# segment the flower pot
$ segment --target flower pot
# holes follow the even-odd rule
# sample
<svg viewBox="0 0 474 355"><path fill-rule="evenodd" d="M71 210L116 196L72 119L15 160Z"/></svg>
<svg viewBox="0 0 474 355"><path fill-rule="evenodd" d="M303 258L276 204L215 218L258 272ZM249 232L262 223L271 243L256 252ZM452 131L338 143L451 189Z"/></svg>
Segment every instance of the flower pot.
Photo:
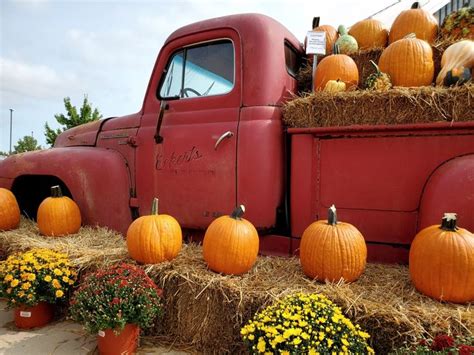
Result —
<svg viewBox="0 0 474 355"><path fill-rule="evenodd" d="M136 350L138 343L138 338L140 329L137 325L133 324L127 324L122 331L117 334L112 329L108 329L99 332L98 337L98 345L99 353L103 355L115 355L119 354L123 355L134 354Z"/></svg>
<svg viewBox="0 0 474 355"><path fill-rule="evenodd" d="M32 306L20 305L16 308L15 307L14 318L15 324L18 328L27 329L44 326L52 321L54 314L54 308L51 304L44 302L39 302L36 306Z"/></svg>

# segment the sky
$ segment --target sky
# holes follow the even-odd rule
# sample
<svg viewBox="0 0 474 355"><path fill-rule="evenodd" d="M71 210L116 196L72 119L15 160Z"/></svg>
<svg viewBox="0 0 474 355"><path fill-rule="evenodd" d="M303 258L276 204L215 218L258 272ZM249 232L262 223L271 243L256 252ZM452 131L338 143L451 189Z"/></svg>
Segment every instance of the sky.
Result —
<svg viewBox="0 0 474 355"><path fill-rule="evenodd" d="M204 0L200 1L182 0L13 0L0 0L0 151L8 151L10 142L10 107L14 110L12 116L12 149L18 140L26 135L33 135L43 147L47 147L44 134L45 121L53 128L59 127L53 115L64 112L63 98L70 97L73 105L80 107L86 94L93 107L97 107L104 117L127 115L140 110L150 74L160 49L169 34L182 26L205 19L239 13L257 12L273 17L284 25L303 43L306 32L311 29L312 17L321 16L321 24L330 24L336 27L340 24L349 26L360 20L393 3L403 3L403 8L408 8L412 1L380 0L367 1L357 0L319 1L300 0L272 1L248 0Z"/></svg>

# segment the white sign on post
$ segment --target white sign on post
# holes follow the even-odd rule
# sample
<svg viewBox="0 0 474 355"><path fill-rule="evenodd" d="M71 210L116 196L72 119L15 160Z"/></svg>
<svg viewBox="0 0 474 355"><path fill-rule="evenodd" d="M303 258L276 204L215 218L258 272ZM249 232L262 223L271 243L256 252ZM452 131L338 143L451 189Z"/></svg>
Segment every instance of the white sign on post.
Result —
<svg viewBox="0 0 474 355"><path fill-rule="evenodd" d="M326 33L323 31L308 31L307 34L307 39L306 54L321 55L325 55L326 53Z"/></svg>

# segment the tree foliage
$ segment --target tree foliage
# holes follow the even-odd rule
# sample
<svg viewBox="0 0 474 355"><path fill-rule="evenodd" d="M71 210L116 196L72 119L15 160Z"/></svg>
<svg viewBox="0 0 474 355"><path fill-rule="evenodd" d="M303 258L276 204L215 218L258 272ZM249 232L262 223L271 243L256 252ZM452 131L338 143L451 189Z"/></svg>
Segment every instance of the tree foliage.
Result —
<svg viewBox="0 0 474 355"><path fill-rule="evenodd" d="M32 136L24 136L21 140L20 138L15 146L14 144L14 149L13 154L20 153L37 150L41 150L42 148L38 143L36 139Z"/></svg>
<svg viewBox="0 0 474 355"><path fill-rule="evenodd" d="M66 130L80 125L86 123L98 120L102 118L102 116L97 108L92 109L91 105L88 100L87 95L85 95L82 106L78 112L77 108L71 104L71 101L69 97L64 98L64 103L66 111L66 114L57 114L54 116L56 120L62 127L55 130L50 128L50 127L46 121L45 125L45 130L46 142L51 146L53 146L56 139L59 134Z"/></svg>

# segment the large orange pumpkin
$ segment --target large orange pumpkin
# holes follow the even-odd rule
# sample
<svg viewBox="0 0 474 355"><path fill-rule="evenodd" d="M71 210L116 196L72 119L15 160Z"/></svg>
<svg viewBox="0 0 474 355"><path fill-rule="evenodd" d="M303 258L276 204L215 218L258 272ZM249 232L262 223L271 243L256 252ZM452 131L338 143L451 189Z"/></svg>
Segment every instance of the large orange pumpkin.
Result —
<svg viewBox="0 0 474 355"><path fill-rule="evenodd" d="M433 82L434 76L434 65L432 48L425 40L418 39L411 34L402 39L390 44L382 53L378 65L381 71L389 75L394 86L414 87L423 86L429 86Z"/></svg>
<svg viewBox="0 0 474 355"><path fill-rule="evenodd" d="M364 270L366 265L367 249L364 238L357 228L350 224L337 221L336 209L333 204L328 211L328 220L320 220L313 223L304 231L301 241L300 248L300 259L303 270L306 275L312 279L316 278L322 281L327 280L333 282L342 279L348 282L356 281Z"/></svg>
<svg viewBox="0 0 474 355"><path fill-rule="evenodd" d="M334 54L324 57L316 67L314 75L314 87L315 91L319 91L324 90L326 83L330 80L338 80L343 81L346 85L346 89L349 90L356 88L358 84L359 74L357 66L353 59L347 55L343 54L339 54L338 46L335 46Z"/></svg>
<svg viewBox="0 0 474 355"><path fill-rule="evenodd" d="M421 230L415 237L411 245L409 257L409 270L412 282L419 291L428 296L440 300L461 303L474 301L474 235L465 229L456 227L456 214L448 213L443 216L441 225L434 225Z"/></svg>
<svg viewBox="0 0 474 355"><path fill-rule="evenodd" d="M174 259L180 252L182 245L182 233L180 225L174 217L164 214L158 215L158 200L156 197L153 201L151 215L142 216L132 222L127 231L127 246L130 256L135 260L141 263L148 264L154 264Z"/></svg>
<svg viewBox="0 0 474 355"><path fill-rule="evenodd" d="M0 231L4 231L13 229L17 228L20 222L20 210L16 199L13 193L9 190L4 188L0 188Z"/></svg>
<svg viewBox="0 0 474 355"><path fill-rule="evenodd" d="M222 216L214 220L207 228L203 242L203 256L209 268L214 271L221 273L239 275L245 273L251 269L257 258L259 247L259 239L257 231L250 221L241 218L245 210L245 206L239 205L230 216Z"/></svg>
<svg viewBox="0 0 474 355"><path fill-rule="evenodd" d="M37 222L41 234L48 236L62 236L79 232L81 224L81 214L78 205L70 198L66 196L63 196L60 186L58 185L51 187L51 196L42 201L38 209L37 216Z"/></svg>
<svg viewBox="0 0 474 355"><path fill-rule="evenodd" d="M389 43L392 43L403 38L408 34L415 33L417 38L424 40L432 44L436 40L438 29L438 22L434 16L420 7L418 2L415 2L409 10L402 11L395 20L392 25L389 36Z"/></svg>
<svg viewBox="0 0 474 355"><path fill-rule="evenodd" d="M358 44L359 48L364 50L369 49L375 48L386 47L388 39L388 31L384 24L381 21L373 19L365 19L354 24L349 30L349 34L355 38Z"/></svg>

